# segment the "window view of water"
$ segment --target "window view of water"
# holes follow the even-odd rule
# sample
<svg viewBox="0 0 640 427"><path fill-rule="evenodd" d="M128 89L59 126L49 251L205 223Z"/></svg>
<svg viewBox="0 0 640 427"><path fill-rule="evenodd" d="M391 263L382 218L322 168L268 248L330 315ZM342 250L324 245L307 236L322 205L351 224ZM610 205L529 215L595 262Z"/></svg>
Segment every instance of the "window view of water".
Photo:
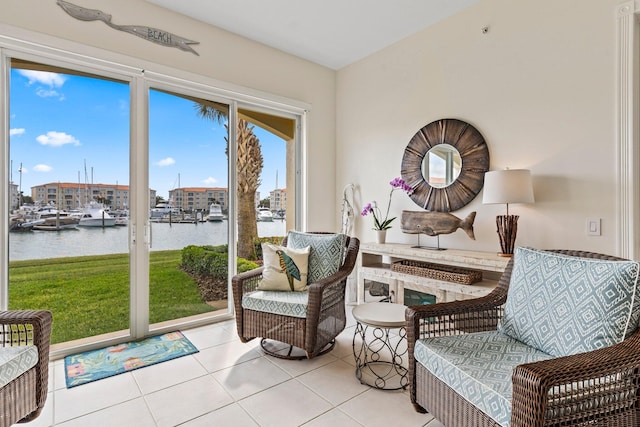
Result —
<svg viewBox="0 0 640 427"><path fill-rule="evenodd" d="M9 239L10 251L10 261L22 260L122 253L128 252L128 227L79 227L74 229L58 231L34 231L11 233ZM227 227L227 221L220 222L202 222L193 224L184 224L152 223L152 251L181 249L188 245L220 245L226 243ZM258 237L285 236L286 222L278 219L271 222L258 222Z"/></svg>

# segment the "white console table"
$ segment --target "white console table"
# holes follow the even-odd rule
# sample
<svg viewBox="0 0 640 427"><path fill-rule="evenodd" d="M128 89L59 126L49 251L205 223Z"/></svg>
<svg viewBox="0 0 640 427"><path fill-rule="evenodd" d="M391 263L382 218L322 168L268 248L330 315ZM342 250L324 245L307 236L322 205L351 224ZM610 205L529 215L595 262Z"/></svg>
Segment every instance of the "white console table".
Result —
<svg viewBox="0 0 640 427"><path fill-rule="evenodd" d="M450 249L444 250L433 250L412 247L412 245L388 243L383 244L373 243L363 243L360 247L360 260L357 270L357 304L364 303L365 290L364 285L365 280L369 280L389 284L389 292L396 296L394 302L404 304L404 288L410 289L435 296L437 302L443 302L473 298L486 295L494 289L500 276L511 258L501 257L494 253ZM483 271L483 281L470 285L466 285L433 279L404 273L391 270L390 263L402 260L412 260L461 267Z"/></svg>

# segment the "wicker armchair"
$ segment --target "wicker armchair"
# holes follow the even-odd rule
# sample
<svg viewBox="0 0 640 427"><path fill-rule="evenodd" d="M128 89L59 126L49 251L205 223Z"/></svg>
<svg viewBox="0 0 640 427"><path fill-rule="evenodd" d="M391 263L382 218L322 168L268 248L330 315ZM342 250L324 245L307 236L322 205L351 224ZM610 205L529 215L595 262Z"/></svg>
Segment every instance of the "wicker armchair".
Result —
<svg viewBox="0 0 640 427"><path fill-rule="evenodd" d="M640 329L620 343L594 351L518 365L512 373L511 427L564 426L640 426ZM409 354L410 398L417 412L427 411L447 426L496 426L500 425L434 375L414 358L416 340L427 337L446 336L495 330L503 314L513 267L511 259L494 292L484 297L470 300L410 307L406 311ZM569 255L609 260L621 260L619 258L587 252L573 251L552 251Z"/></svg>
<svg viewBox="0 0 640 427"><path fill-rule="evenodd" d="M46 401L48 389L48 374L50 338L52 322L52 315L49 311L36 310L32 311L0 311L0 353L4 347L35 345L38 349L38 360L36 365L0 389L0 427L7 427L15 423L30 421L38 417Z"/></svg>
<svg viewBox="0 0 640 427"><path fill-rule="evenodd" d="M289 359L297 359L312 358L330 351L335 344L335 339L344 329L346 324L345 301L346 280L354 268L359 248L359 239L348 236L345 241L345 256L341 267L337 272L321 280L308 284L308 301L306 317L295 317L242 308L243 295L256 291L258 285L262 277L263 267L233 277L232 286L238 334L242 342L247 342L257 337L261 337L261 346L267 354L277 357ZM305 354L297 354L293 351L296 347L303 350ZM281 351L284 346L278 344L287 343L286 354ZM282 244L286 245L286 237ZM267 342L271 340L279 343Z"/></svg>

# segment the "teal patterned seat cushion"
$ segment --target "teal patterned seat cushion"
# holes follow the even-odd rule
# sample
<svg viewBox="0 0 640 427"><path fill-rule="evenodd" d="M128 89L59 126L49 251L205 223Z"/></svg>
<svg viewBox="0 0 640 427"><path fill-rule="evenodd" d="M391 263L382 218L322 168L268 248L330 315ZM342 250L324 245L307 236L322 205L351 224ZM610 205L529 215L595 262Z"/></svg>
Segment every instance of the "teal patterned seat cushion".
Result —
<svg viewBox="0 0 640 427"><path fill-rule="evenodd" d="M301 249L306 247L310 247L308 266L308 273L307 284L313 283L337 272L341 266L343 261L345 244L347 235L341 234L323 234L305 233L294 231L289 231L287 238L287 247Z"/></svg>
<svg viewBox="0 0 640 427"><path fill-rule="evenodd" d="M246 309L299 318L306 318L308 302L308 291L294 292L270 291L257 291L248 294L244 294L242 300L242 307Z"/></svg>
<svg viewBox="0 0 640 427"><path fill-rule="evenodd" d="M416 360L434 375L453 389L460 395L489 416L502 426L510 426L512 391L512 373L515 367L521 364L551 359L553 357L497 331L490 331L454 336L435 337L418 340L415 345L414 354Z"/></svg>
<svg viewBox="0 0 640 427"><path fill-rule="evenodd" d="M640 298L637 294L639 267L636 261L614 261L583 258L520 247L515 250L513 268L504 315L498 330L512 337L556 357L570 355L606 347L620 342L636 330L640 316Z"/></svg>
<svg viewBox="0 0 640 427"><path fill-rule="evenodd" d="M38 360L38 350L36 346L17 346L13 347L0 347L0 389L24 373L37 364Z"/></svg>

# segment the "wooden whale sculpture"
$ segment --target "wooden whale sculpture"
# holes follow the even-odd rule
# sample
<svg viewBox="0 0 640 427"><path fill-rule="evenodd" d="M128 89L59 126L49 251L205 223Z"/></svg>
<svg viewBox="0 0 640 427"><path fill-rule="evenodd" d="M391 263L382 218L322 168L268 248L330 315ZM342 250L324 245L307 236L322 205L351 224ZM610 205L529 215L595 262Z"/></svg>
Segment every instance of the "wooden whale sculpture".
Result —
<svg viewBox="0 0 640 427"><path fill-rule="evenodd" d="M417 211L405 211L402 212L401 221L401 229L404 233L413 234L426 234L430 236L436 236L442 234L447 234L455 232L459 228L463 229L471 239L475 240L473 228L476 212L472 212L463 220L449 213L443 212Z"/></svg>

